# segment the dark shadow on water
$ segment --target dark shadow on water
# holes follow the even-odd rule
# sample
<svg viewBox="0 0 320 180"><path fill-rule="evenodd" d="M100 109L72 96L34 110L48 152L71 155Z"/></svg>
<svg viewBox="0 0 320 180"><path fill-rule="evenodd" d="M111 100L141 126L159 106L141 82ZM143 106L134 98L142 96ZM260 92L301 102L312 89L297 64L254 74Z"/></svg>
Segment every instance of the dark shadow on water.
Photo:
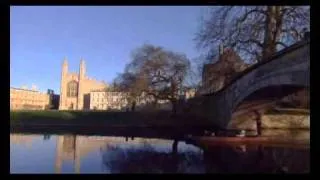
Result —
<svg viewBox="0 0 320 180"><path fill-rule="evenodd" d="M310 162L310 154L309 149L300 149L272 147L255 146L247 147L244 145L239 147L216 147L211 149L205 150L203 154L207 173L215 173L219 172L228 173L308 173L310 170L309 164Z"/></svg>
<svg viewBox="0 0 320 180"><path fill-rule="evenodd" d="M307 173L311 170L309 166L310 158L309 149L302 149L274 148L261 146L251 147L242 146L238 147L217 147L209 149L202 149L202 151L196 152L179 152L177 146L178 142L174 141L172 145L172 151L167 153L163 152L158 152L150 146L146 144L138 149L123 149L120 147L108 147L108 153L113 152L112 160L104 155L103 161L104 165L111 170L112 173Z"/></svg>

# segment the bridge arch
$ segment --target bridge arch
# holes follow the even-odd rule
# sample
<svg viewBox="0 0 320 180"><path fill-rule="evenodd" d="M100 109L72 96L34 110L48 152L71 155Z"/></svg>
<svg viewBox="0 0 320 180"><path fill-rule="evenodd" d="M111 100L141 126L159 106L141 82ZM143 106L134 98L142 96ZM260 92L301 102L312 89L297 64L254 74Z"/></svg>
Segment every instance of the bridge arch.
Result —
<svg viewBox="0 0 320 180"><path fill-rule="evenodd" d="M308 70L304 69L306 70L288 72L286 73L275 74L270 77L259 79L255 82L247 89L241 94L233 98L232 111L233 112L244 102L249 100L250 101L258 99L264 99L268 98L273 99L279 99L285 96L289 95L302 89L309 87L309 75ZM301 70L305 67L301 66Z"/></svg>
<svg viewBox="0 0 320 180"><path fill-rule="evenodd" d="M258 94L264 93L266 98L274 96L276 98L281 95L282 96L289 95L299 90L304 87L309 87L310 71L310 48L309 41L299 43L280 52L275 55L271 59L260 64L255 65L244 72L221 90L214 94L207 94L206 107L206 111L211 119L215 122L216 125L222 128L227 127L232 118L232 115L237 112L238 108L246 101ZM279 91L279 93L268 94L266 93L272 89ZM263 100L264 97L260 96Z"/></svg>

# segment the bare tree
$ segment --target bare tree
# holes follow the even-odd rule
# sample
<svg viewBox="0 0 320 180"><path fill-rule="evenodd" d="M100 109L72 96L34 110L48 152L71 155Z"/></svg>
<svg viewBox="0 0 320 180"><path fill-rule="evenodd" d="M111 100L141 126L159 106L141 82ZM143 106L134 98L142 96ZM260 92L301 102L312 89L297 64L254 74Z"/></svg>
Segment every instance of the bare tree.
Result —
<svg viewBox="0 0 320 180"><path fill-rule="evenodd" d="M125 73L118 74L118 75L114 80L113 85L114 83L114 89L118 91L127 93L126 96L123 96L129 105L131 105L131 110L134 111L135 109L136 102L141 93L143 86L139 85L139 83L140 81L136 78L134 74L127 72L123 72Z"/></svg>
<svg viewBox="0 0 320 180"><path fill-rule="evenodd" d="M217 54L213 51L221 42L224 46L232 48L245 60L252 62L261 61L267 58L278 50L298 41L302 38L303 32L310 28L310 6L226 6L222 7L213 7L208 18L203 20L200 31L196 35L196 40L198 48L203 48L209 50L208 58L212 58L213 54Z"/></svg>
<svg viewBox="0 0 320 180"><path fill-rule="evenodd" d="M125 71L121 76L119 81L120 87L129 91L133 98L139 97L143 92L147 95L153 97L155 101L160 100L168 100L172 103L172 107L173 113L176 113L176 107L178 98L178 94L181 89L184 80L190 66L190 62L188 58L183 54L178 53L166 50L161 47L157 47L152 45L143 45L142 47L137 49L133 52L132 57L132 61L126 66Z"/></svg>

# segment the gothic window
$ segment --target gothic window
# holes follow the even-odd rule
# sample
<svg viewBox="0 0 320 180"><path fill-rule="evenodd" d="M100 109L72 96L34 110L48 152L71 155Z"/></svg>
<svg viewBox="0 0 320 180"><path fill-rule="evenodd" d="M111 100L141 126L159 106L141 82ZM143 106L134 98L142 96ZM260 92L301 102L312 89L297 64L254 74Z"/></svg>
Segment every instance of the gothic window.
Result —
<svg viewBox="0 0 320 180"><path fill-rule="evenodd" d="M70 81L67 85L67 96L70 97L77 97L78 89L78 83L75 81Z"/></svg>

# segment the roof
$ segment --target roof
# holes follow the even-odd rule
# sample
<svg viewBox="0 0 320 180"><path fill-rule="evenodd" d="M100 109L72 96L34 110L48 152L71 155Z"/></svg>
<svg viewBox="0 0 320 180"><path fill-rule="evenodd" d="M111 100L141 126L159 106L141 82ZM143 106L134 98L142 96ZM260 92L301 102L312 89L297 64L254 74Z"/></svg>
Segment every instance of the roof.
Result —
<svg viewBox="0 0 320 180"><path fill-rule="evenodd" d="M25 89L20 88L10 87L10 89L20 90L27 91L37 92L41 93L41 92L37 90Z"/></svg>
<svg viewBox="0 0 320 180"><path fill-rule="evenodd" d="M115 91L101 90L92 90L94 91L90 91L90 93L93 92L105 92L112 93L110 92L119 93L126 93L128 92L119 91Z"/></svg>

